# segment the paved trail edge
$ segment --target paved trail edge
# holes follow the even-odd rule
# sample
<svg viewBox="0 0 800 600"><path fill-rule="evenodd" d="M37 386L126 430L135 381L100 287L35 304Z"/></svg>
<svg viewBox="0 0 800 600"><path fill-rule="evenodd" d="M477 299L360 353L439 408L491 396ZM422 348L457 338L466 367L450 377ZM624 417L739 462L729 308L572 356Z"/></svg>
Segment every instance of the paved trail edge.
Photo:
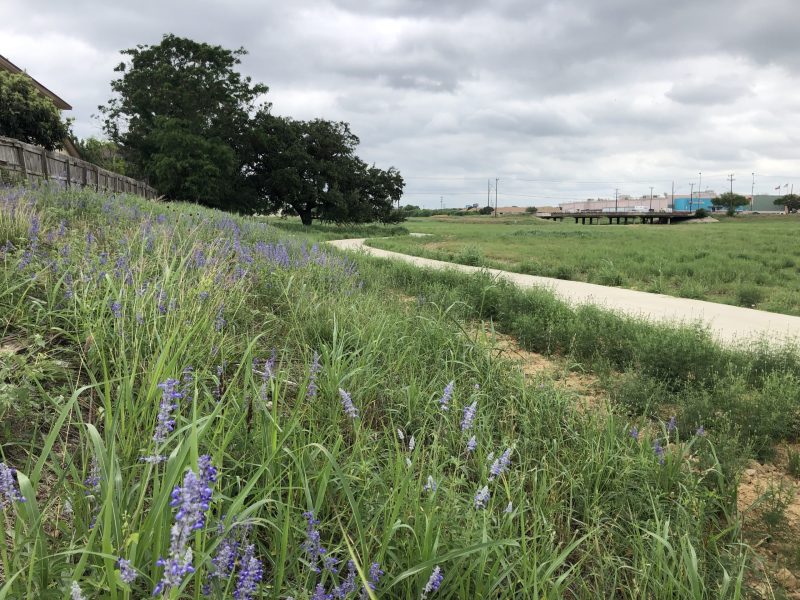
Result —
<svg viewBox="0 0 800 600"><path fill-rule="evenodd" d="M762 311L734 306L580 282L541 277L493 269L463 265L402 254L366 246L365 239L347 239L328 242L341 250L360 251L377 257L404 261L424 268L457 270L466 273L487 272L507 280L522 288L547 288L559 298L572 305L592 304L616 313L649 320L679 324L702 324L708 327L715 339L726 344L741 344L761 340L776 344L800 340L800 317Z"/></svg>

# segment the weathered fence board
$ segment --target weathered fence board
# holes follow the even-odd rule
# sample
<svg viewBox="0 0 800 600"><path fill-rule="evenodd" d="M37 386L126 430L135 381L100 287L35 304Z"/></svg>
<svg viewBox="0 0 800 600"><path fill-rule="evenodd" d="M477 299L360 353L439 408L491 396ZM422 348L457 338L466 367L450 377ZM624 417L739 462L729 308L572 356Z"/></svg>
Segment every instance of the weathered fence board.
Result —
<svg viewBox="0 0 800 600"><path fill-rule="evenodd" d="M59 153L47 151L42 148L10 138L0 136L0 169L17 173L32 181L41 179L58 182L68 187L76 186L93 188L99 191L125 192L149 198L157 197L157 191L145 183L101 168L91 163Z"/></svg>

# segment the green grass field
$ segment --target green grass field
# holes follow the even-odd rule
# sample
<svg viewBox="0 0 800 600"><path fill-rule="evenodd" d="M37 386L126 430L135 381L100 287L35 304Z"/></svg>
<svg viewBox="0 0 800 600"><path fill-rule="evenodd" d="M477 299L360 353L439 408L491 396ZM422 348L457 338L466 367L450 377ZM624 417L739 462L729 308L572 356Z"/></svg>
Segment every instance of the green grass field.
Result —
<svg viewBox="0 0 800 600"><path fill-rule="evenodd" d="M467 264L490 266L522 273L581 281L757 308L768 311L800 315L800 246L796 242L800 229L800 217L762 216L724 218L718 223L662 226L634 225L625 226L587 225L553 222L523 216L494 218L484 217L410 219L404 226L411 231L433 234L427 238L399 237L387 240L373 239L369 244L385 249Z"/></svg>
<svg viewBox="0 0 800 600"><path fill-rule="evenodd" d="M53 189L2 188L0 192L0 514L0 598L192 598L352 599L597 598L744 598L766 577L755 565L736 503L739 474L749 455L768 455L772 443L797 440L800 402L800 355L793 348L720 348L703 330L658 327L589 308L569 308L545 291L523 291L484 276L427 271L363 256L351 259L317 245L318 239L348 233L330 228L292 234L271 225L189 205L146 202L138 198ZM484 321L515 335L520 344L596 374L609 395L600 410L586 410L569 390L550 380L524 378L518 366L496 357L483 337L468 333Z"/></svg>

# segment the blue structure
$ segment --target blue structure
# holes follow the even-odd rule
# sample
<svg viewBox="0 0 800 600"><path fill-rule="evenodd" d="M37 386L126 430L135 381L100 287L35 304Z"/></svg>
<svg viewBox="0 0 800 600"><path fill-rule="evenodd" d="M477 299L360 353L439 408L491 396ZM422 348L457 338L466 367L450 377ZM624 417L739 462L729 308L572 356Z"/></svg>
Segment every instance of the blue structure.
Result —
<svg viewBox="0 0 800 600"><path fill-rule="evenodd" d="M724 211L724 208L714 206L711 199L706 197L699 197L675 196L672 206L674 211L694 211L702 208L710 212L717 211ZM747 206L738 206L735 211L740 212L748 208Z"/></svg>
<svg viewBox="0 0 800 600"><path fill-rule="evenodd" d="M684 197L679 197L675 196L673 203L673 211L694 211L703 208L709 211L713 211L713 205L710 198Z"/></svg>

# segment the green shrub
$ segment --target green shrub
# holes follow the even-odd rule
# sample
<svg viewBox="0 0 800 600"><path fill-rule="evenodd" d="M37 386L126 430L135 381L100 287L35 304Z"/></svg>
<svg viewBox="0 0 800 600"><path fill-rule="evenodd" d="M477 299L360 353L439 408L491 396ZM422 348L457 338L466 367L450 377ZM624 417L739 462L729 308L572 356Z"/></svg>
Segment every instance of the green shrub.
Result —
<svg viewBox="0 0 800 600"><path fill-rule="evenodd" d="M738 287L736 291L736 296L737 302L740 306L749 307L754 307L762 301L764 296L762 289L754 285L744 284Z"/></svg>
<svg viewBox="0 0 800 600"><path fill-rule="evenodd" d="M470 245L461 249L455 258L455 262L466 265L475 266L485 266L486 260L480 248L474 245Z"/></svg>
<svg viewBox="0 0 800 600"><path fill-rule="evenodd" d="M787 471L793 476L800 479L800 452L791 449L788 451L787 462Z"/></svg>

